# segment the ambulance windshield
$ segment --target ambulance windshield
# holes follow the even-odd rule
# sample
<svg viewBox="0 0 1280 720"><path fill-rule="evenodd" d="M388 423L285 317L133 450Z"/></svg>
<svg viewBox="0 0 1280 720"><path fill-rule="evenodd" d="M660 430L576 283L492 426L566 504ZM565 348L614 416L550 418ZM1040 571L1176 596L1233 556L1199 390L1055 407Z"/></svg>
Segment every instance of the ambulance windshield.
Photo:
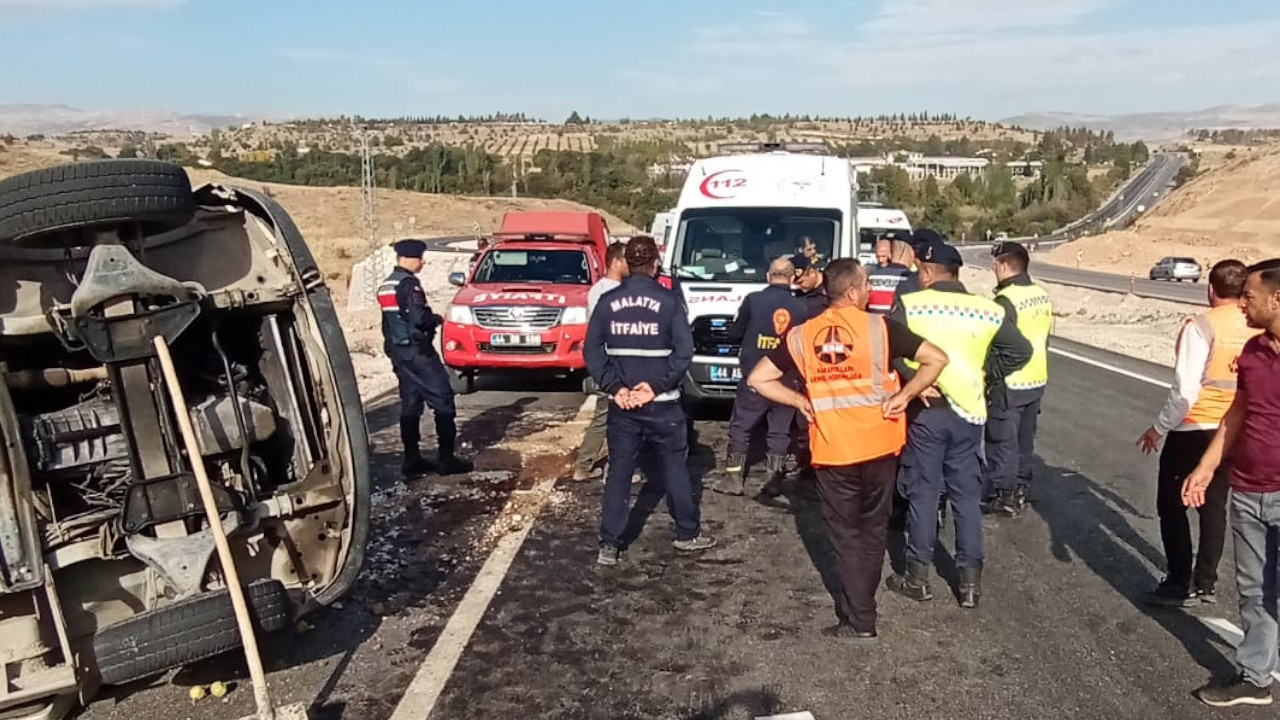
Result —
<svg viewBox="0 0 1280 720"><path fill-rule="evenodd" d="M841 213L834 209L780 208L739 208L691 209L683 212L677 234L674 273L681 277L727 283L765 283L769 263L777 257L803 253L822 265L830 259L840 231Z"/></svg>

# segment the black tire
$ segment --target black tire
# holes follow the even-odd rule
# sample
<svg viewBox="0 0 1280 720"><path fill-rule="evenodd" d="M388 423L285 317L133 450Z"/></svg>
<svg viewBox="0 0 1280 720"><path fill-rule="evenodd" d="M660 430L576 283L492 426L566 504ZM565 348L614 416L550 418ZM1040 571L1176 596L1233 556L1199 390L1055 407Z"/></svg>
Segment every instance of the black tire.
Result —
<svg viewBox="0 0 1280 720"><path fill-rule="evenodd" d="M22 174L0 181L0 242L13 242L56 231L137 222L147 234L167 231L188 223L194 216L196 206L189 178L181 166L157 161L126 159L88 162L58 166Z"/></svg>
<svg viewBox="0 0 1280 720"><path fill-rule="evenodd" d="M590 375L585 375L582 382L582 393L589 395L597 393L599 389L597 384Z"/></svg>
<svg viewBox="0 0 1280 720"><path fill-rule="evenodd" d="M475 390L475 371L456 370L448 368L449 384L455 395L464 395L473 393Z"/></svg>
<svg viewBox="0 0 1280 720"><path fill-rule="evenodd" d="M243 645L237 629L230 594L226 591L201 594L165 607L143 613L97 631L94 640L94 650L103 684L119 685L174 669L239 648ZM275 580L258 580L245 589L255 630L259 635L277 631L289 625L292 619L292 607L283 584Z"/></svg>

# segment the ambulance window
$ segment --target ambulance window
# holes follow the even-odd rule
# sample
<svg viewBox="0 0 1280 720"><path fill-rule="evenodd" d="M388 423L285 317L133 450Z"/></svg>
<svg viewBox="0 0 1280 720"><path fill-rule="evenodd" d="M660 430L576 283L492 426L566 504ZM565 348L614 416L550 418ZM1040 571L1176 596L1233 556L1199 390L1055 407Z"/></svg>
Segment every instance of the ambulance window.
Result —
<svg viewBox="0 0 1280 720"><path fill-rule="evenodd" d="M768 264L775 258L801 252L820 261L830 259L840 230L840 213L836 210L789 208L708 208L685 211L677 236L676 269L680 276L720 282L764 283Z"/></svg>
<svg viewBox="0 0 1280 720"><path fill-rule="evenodd" d="M481 260L473 278L472 283L540 283L589 285L591 283L587 255L580 250L498 250L489 251Z"/></svg>

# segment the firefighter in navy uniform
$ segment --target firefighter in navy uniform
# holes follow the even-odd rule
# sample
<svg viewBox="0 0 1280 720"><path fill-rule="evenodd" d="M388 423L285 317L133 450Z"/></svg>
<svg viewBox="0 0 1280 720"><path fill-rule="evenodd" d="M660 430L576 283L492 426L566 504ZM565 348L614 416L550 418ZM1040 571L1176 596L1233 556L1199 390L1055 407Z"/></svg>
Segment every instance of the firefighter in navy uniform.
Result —
<svg viewBox="0 0 1280 720"><path fill-rule="evenodd" d="M763 418L767 421L767 479L760 492L767 497L777 497L791 439L791 433L796 414L795 408L769 401L745 383L740 382L731 415L724 473L711 488L717 492L736 495L744 494L750 435ZM767 272L768 287L745 296L729 332L729 342L740 345L739 360L743 379L748 377L756 364L765 356L779 346L788 330L806 319L807 303L793 294L790 287L795 271L791 259L784 257L772 260Z"/></svg>
<svg viewBox="0 0 1280 720"><path fill-rule="evenodd" d="M653 238L642 236L629 240L625 253L630 273L620 286L604 293L590 318L583 352L588 372L610 399L607 433L608 467L603 497L598 564L617 565L624 545L630 510L631 479L643 451L646 455L646 480L665 486L668 508L676 523L675 549L686 552L708 549L717 543L701 533L700 512L686 464L688 451L686 417L680 402L680 387L694 355L692 334L685 311L673 292L661 286L656 279L659 257Z"/></svg>
<svg viewBox="0 0 1280 720"><path fill-rule="evenodd" d="M437 460L434 469L443 475L471 472L474 464L456 456L456 411L453 391L449 384L447 371L433 345L435 334L443 319L432 312L416 274L421 271L426 244L417 240L404 240L394 244L398 265L378 288L377 296L382 315L384 346L398 380L401 403L400 414L400 429L404 453L402 471L406 477L419 476L432 470L433 466L422 457L420 449L420 423L425 407L430 407L434 415L438 447Z"/></svg>

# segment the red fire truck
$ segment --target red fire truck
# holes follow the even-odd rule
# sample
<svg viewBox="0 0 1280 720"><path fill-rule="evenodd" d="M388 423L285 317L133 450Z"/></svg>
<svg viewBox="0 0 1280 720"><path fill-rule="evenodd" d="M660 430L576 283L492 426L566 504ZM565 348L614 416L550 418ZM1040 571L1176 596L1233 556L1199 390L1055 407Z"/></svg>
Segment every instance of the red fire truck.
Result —
<svg viewBox="0 0 1280 720"><path fill-rule="evenodd" d="M441 339L444 363L451 369L451 381L457 393L473 392L476 375L482 371L523 369L580 372L584 369L582 347L586 332L588 290L604 274L604 257L609 238L608 222L597 212L508 212L501 225L468 273L452 273L449 282L460 287L449 308Z"/></svg>

